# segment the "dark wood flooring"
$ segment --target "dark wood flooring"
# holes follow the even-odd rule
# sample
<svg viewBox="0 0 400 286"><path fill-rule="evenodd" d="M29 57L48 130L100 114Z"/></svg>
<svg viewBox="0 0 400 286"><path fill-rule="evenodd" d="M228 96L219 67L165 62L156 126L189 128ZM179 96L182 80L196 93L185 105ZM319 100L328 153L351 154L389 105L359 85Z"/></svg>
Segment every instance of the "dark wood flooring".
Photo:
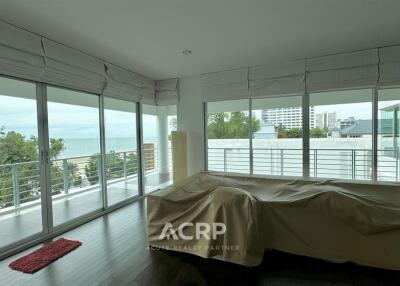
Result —
<svg viewBox="0 0 400 286"><path fill-rule="evenodd" d="M292 255L274 251L266 253L263 263L259 267L249 268L211 259L207 260L194 256L172 252L148 249L146 235L146 211L145 200L142 199L114 212L97 219L66 233L61 237L83 241L83 245L79 248L34 274L25 274L8 268L8 264L17 258L30 252L39 246L4 260L0 262L0 285L50 285L54 286L59 285L210 285L400 285L400 272L377 269L359 266L350 263L336 264L310 258Z"/></svg>

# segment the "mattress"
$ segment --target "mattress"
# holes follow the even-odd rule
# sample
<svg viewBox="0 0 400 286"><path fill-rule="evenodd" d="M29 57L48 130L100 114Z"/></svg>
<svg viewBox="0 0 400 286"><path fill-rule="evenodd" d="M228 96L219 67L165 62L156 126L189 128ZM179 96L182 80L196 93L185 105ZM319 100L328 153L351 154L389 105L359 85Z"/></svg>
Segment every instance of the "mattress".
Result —
<svg viewBox="0 0 400 286"><path fill-rule="evenodd" d="M248 266L256 266L262 262L266 250L273 249L338 262L351 261L358 264L390 269L400 270L400 186L396 184L372 184L360 182L349 182L337 180L320 180L249 176L212 172L199 172L181 183L147 196L148 226L148 238L150 246L189 253L206 258L213 258Z"/></svg>

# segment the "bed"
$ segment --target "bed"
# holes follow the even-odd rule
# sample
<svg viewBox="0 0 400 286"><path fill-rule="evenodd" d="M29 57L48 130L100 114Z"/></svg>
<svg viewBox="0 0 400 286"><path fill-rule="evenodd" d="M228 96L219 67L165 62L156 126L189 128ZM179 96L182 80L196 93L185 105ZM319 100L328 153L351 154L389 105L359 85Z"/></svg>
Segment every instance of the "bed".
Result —
<svg viewBox="0 0 400 286"><path fill-rule="evenodd" d="M320 180L247 176L214 172L200 172L178 184L149 195L147 199L148 225L148 238L150 246L189 253L206 258L214 258L247 266L255 266L261 263L265 252L272 249L338 262L351 261L361 265L400 270L400 186L396 184L375 184L334 180ZM225 233L220 229L216 237L196 236L198 223L212 225L217 223L226 225ZM210 228L210 234L218 229Z"/></svg>

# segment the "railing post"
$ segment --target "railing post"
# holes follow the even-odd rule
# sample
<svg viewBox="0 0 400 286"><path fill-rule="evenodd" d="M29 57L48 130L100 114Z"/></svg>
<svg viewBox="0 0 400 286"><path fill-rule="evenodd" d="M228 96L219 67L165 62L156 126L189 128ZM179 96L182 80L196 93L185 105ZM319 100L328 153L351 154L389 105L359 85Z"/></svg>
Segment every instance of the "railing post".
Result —
<svg viewBox="0 0 400 286"><path fill-rule="evenodd" d="M123 154L123 167L124 177L126 181L127 179L127 156L125 151Z"/></svg>
<svg viewBox="0 0 400 286"><path fill-rule="evenodd" d="M352 179L354 180L356 176L355 171L356 173L355 155L355 151L353 148L352 153Z"/></svg>
<svg viewBox="0 0 400 286"><path fill-rule="evenodd" d="M396 149L396 181L399 181L399 151L400 150Z"/></svg>
<svg viewBox="0 0 400 286"><path fill-rule="evenodd" d="M318 171L317 166L317 159L318 161L317 157L317 153L318 149L314 149L314 177L317 177L318 176L317 169Z"/></svg>
<svg viewBox="0 0 400 286"><path fill-rule="evenodd" d="M98 182L100 185L102 178L102 170L101 155L99 155L97 156L98 170ZM105 171L104 174L107 175L107 167L106 167L105 167ZM106 166L107 160L106 158L105 161L105 165ZM106 156L107 158L107 155Z"/></svg>
<svg viewBox="0 0 400 286"><path fill-rule="evenodd" d="M227 172L227 149L226 148L222 149L224 150L224 172Z"/></svg>
<svg viewBox="0 0 400 286"><path fill-rule="evenodd" d="M283 174L283 165L284 161L283 154L283 149L280 149L280 159L281 173L281 177Z"/></svg>
<svg viewBox="0 0 400 286"><path fill-rule="evenodd" d="M63 159L63 176L64 188L64 192L67 196L68 195L69 189L69 175L68 164L67 159Z"/></svg>
<svg viewBox="0 0 400 286"><path fill-rule="evenodd" d="M12 176L13 188L13 192L14 208L19 208L20 206L20 200L19 183L17 166L16 164L12 164Z"/></svg>

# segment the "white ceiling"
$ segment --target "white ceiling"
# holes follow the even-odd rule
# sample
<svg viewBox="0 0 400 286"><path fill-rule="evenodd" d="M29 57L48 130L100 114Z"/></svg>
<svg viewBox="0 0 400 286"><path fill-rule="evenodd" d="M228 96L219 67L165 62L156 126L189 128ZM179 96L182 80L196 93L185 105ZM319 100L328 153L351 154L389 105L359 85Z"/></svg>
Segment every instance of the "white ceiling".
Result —
<svg viewBox="0 0 400 286"><path fill-rule="evenodd" d="M400 43L400 0L232 0L34 0L0 0L0 18L32 31L158 80L159 79L199 74L209 72L315 56ZM194 53L190 56L182 55L183 49L191 49Z"/></svg>

